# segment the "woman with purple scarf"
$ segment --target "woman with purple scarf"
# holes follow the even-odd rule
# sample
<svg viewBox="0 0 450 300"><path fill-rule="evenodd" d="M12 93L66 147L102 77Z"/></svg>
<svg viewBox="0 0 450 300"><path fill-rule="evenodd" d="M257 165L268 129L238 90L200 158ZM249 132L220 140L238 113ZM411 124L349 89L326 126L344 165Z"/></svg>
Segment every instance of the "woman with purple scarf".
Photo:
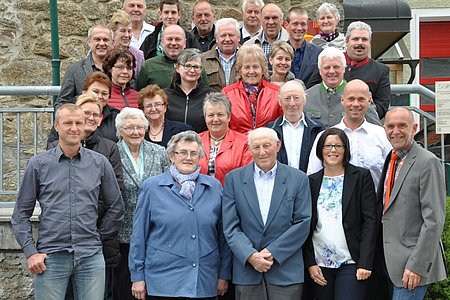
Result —
<svg viewBox="0 0 450 300"><path fill-rule="evenodd" d="M221 215L222 189L220 182L211 176L200 174L199 160L204 154L201 140L198 134L193 131L186 131L174 135L168 143L167 152L171 165L169 171L157 176L150 178L143 183L135 212L129 258L133 296L138 299L216 299L216 295L222 295L227 291L231 265L231 253L223 236Z"/></svg>

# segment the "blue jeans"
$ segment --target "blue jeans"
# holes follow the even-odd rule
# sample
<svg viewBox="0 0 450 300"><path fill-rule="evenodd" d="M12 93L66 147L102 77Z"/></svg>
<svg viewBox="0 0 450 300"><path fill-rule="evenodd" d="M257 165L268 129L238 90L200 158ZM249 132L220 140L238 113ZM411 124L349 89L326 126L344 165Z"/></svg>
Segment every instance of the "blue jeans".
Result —
<svg viewBox="0 0 450 300"><path fill-rule="evenodd" d="M91 256L75 261L73 253L63 252L50 253L45 261L46 269L43 273L35 275L35 300L64 300L68 283L72 275L72 281L74 296L74 300L103 300L105 284L105 263L102 253L98 253Z"/></svg>
<svg viewBox="0 0 450 300"><path fill-rule="evenodd" d="M422 300L424 297L427 289L427 285L421 286L419 286L412 290L409 290L402 287L398 287L394 285L393 284L393 289L392 300Z"/></svg>

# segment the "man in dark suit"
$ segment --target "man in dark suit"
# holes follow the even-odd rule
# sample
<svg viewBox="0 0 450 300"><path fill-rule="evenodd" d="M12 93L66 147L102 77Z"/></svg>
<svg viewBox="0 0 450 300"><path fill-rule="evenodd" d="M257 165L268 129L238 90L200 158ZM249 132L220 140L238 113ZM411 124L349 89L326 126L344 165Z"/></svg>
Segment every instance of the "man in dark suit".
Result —
<svg viewBox="0 0 450 300"><path fill-rule="evenodd" d="M322 50L322 48L313 45L309 43L304 39L308 26L308 16L307 11L299 7L293 7L288 12L286 17L287 25L286 29L289 34L289 43L294 50L294 57L292 63L291 70L295 75L296 78L302 80L308 88L316 84L322 82L318 72L318 56Z"/></svg>
<svg viewBox="0 0 450 300"><path fill-rule="evenodd" d="M223 226L226 239L233 253L233 282L236 286L236 299L258 300L262 299L273 300L296 300L301 299L304 276L304 267L302 253L302 247L309 230L311 214L311 199L308 179L304 173L296 169L277 162L276 157L281 145L275 131L269 128L261 127L250 132L248 136L250 151L254 162L248 165L230 172L225 179L224 195L222 207Z"/></svg>
<svg viewBox="0 0 450 300"><path fill-rule="evenodd" d="M314 141L318 133L323 130L323 125L310 118L303 113L303 109L307 101L304 83L296 79L287 82L280 88L279 97L279 101L283 111L283 116L281 116L274 121L270 123L266 126L275 130L281 142L281 148L277 155L277 161L306 172L308 164L309 156Z"/></svg>
<svg viewBox="0 0 450 300"><path fill-rule="evenodd" d="M389 74L389 70L388 66L376 61L369 57L371 46L371 28L368 24L358 21L350 24L345 35L347 52L345 54L347 66L345 73L345 80L348 81L355 79L361 79L368 85L380 119L384 117L389 106L389 102L391 93Z"/></svg>
<svg viewBox="0 0 450 300"><path fill-rule="evenodd" d="M82 94L85 79L94 71L102 71L102 65L108 51L108 50L112 49L113 35L112 31L108 27L101 25L95 25L88 30L87 46L91 49L85 58L69 65L66 71L64 79L61 87L59 96L54 104L55 108L57 108L66 103L75 103L77 96Z"/></svg>
<svg viewBox="0 0 450 300"><path fill-rule="evenodd" d="M443 230L445 215L445 204L446 196L445 179L441 162L435 155L419 146L413 139L417 126L414 122L412 112L404 108L398 107L387 111L384 125L387 137L393 148L391 154L387 157L378 189L378 200L382 209L382 235L379 239L382 245L380 251L384 258L384 265L392 287L392 299L423 299L428 285L438 281L443 280L447 277L440 238ZM391 160L392 156L397 160Z"/></svg>

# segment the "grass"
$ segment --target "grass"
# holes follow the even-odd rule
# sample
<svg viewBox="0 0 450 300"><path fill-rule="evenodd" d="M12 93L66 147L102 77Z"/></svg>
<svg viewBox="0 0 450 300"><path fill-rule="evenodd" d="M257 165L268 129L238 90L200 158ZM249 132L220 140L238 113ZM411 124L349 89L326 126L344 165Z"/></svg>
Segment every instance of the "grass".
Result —
<svg viewBox="0 0 450 300"><path fill-rule="evenodd" d="M450 299L450 280L448 277L446 280L433 284L429 287L426 295L425 299L429 300L434 299ZM446 221L444 226L444 230L442 236L443 246L444 244L445 255L447 259L447 270L450 270L450 198L448 196L446 206Z"/></svg>

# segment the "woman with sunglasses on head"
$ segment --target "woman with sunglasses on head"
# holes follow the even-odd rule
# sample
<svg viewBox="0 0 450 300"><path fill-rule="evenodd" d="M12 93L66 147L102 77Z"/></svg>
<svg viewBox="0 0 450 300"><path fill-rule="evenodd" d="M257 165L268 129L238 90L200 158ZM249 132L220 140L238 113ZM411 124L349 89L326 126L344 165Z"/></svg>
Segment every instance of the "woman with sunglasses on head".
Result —
<svg viewBox="0 0 450 300"><path fill-rule="evenodd" d="M166 117L171 120L182 122L191 125L197 133L207 130L203 115L203 100L207 93L215 92L215 90L205 85L201 78L202 65L201 52L197 49L193 49L189 48L184 50L178 57L175 69L174 78L170 88L165 89L170 101L170 106L167 110Z"/></svg>
<svg viewBox="0 0 450 300"><path fill-rule="evenodd" d="M374 184L369 170L350 164L350 144L345 132L337 128L329 128L322 133L317 142L316 154L323 164L323 169L309 176L312 202L312 213L310 234L304 246L304 255L305 267L309 272L315 300L342 300L347 299L364 300L367 286L367 280L370 276L373 265L378 227L379 221ZM305 280L305 291L312 289Z"/></svg>

